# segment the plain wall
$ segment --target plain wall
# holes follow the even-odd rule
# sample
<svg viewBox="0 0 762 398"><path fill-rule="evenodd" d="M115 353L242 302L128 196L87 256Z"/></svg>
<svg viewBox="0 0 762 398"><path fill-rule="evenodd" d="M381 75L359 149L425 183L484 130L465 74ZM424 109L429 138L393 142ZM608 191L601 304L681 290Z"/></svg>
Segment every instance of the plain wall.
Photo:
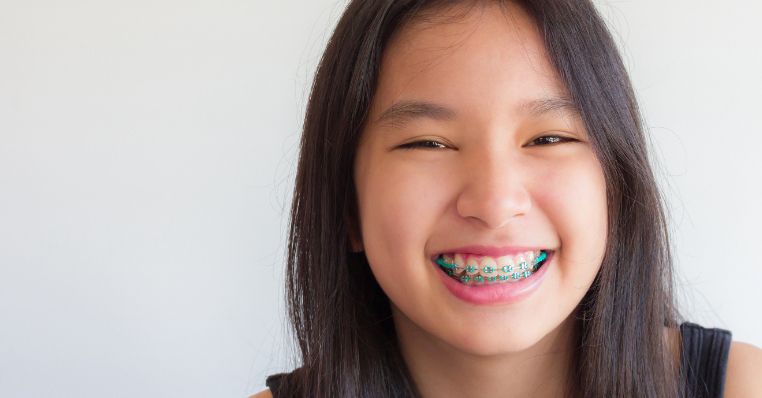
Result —
<svg viewBox="0 0 762 398"><path fill-rule="evenodd" d="M292 369L292 350L284 321L283 272L287 220L302 118L312 76L324 45L346 2L333 0L100 1L0 0L0 397L244 397L263 388L265 375ZM652 138L659 176L670 206L681 308L693 322L732 330L735 339L762 346L762 322L756 304L762 302L762 263L754 256L762 218L758 203L762 188L762 100L762 56L758 49L760 4L743 1L632 1L598 1L620 42Z"/></svg>

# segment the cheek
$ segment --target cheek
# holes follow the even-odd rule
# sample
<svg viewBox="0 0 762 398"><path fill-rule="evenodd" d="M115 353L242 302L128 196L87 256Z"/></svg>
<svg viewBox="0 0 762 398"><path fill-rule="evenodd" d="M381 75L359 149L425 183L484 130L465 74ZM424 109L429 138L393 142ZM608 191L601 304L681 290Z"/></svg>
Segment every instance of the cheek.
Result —
<svg viewBox="0 0 762 398"><path fill-rule="evenodd" d="M366 254L371 261L377 259L377 263L397 270L413 265L405 263L417 255L424 257L423 249L437 219L435 201L436 183L439 179L431 178L431 174L421 169L420 164L416 167L405 167L404 163L396 164L380 163L368 169L360 176L361 182L358 186L358 195L363 238Z"/></svg>
<svg viewBox="0 0 762 398"><path fill-rule="evenodd" d="M602 168L596 158L592 156L575 160L558 167L544 171L540 180L544 182L541 191L536 197L541 207L546 213L559 236L562 255L571 264L578 261L597 270L602 259L607 233L607 204L605 180Z"/></svg>

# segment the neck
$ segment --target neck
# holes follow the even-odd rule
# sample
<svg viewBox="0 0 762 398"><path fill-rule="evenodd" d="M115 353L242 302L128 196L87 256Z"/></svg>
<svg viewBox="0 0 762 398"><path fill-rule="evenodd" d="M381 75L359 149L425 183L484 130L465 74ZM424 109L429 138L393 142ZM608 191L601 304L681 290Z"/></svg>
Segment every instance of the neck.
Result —
<svg viewBox="0 0 762 398"><path fill-rule="evenodd" d="M413 379L422 397L459 397L482 396L511 398L516 397L558 397L564 395L572 360L574 316L570 315L564 322L528 349L518 352L503 353L491 356L474 355L464 352L433 336L422 330L396 308L391 306L401 352Z"/></svg>

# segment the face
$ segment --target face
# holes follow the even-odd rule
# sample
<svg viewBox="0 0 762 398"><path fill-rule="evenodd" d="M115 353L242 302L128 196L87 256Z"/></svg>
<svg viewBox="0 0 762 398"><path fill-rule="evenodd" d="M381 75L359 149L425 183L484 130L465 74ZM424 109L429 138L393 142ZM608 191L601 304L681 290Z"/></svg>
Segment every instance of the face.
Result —
<svg viewBox="0 0 762 398"><path fill-rule="evenodd" d="M600 266L605 247L607 218L605 183L601 165L594 154L581 118L562 101L543 101L555 98L568 98L568 94L552 66L535 25L521 9L510 5L508 15L495 5L475 9L458 21L418 23L406 26L391 39L384 51L377 88L357 151L354 175L358 204L360 236L352 239L364 250L374 276L391 301L396 325L417 329L423 338L436 340L463 351L486 356L529 348L564 322L588 290ZM531 247L553 250L541 282L530 295L510 303L475 303L456 296L446 287L432 258L451 249L470 245ZM388 108L406 101L427 102L436 106L407 106L389 114Z"/></svg>

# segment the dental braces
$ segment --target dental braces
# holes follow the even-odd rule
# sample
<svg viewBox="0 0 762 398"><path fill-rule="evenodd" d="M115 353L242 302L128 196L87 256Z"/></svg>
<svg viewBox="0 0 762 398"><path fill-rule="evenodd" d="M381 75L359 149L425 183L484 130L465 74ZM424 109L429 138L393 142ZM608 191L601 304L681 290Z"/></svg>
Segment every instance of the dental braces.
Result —
<svg viewBox="0 0 762 398"><path fill-rule="evenodd" d="M502 275L485 277L478 275L472 277L468 275L463 275L458 278L461 282L466 283L472 280L477 283L482 282L488 282L505 281L511 279L516 280L528 277L534 272L530 271L525 271L520 273L514 273L510 276L506 275ZM452 276L455 273L448 269L447 273Z"/></svg>
<svg viewBox="0 0 762 398"><path fill-rule="evenodd" d="M510 279L516 280L521 278L530 276L536 270L539 263L546 259L547 255L546 251L541 251L537 258L533 259L532 269L528 271L529 267L526 261L522 261L518 266L524 272L513 272L513 266L509 265L504 266L500 269L506 273L512 272L511 276L503 275L489 276L485 277L478 275L473 277L473 282L481 282L485 281L493 282L499 280L504 281ZM473 273L479 269L474 265L463 266L459 266L455 264L446 263L441 257L435 261L440 266L445 269L448 274L452 276L457 272L464 270L468 273ZM495 267L487 265L480 270L487 274L495 273ZM472 278L468 275L462 275L459 279L463 282L469 282Z"/></svg>

